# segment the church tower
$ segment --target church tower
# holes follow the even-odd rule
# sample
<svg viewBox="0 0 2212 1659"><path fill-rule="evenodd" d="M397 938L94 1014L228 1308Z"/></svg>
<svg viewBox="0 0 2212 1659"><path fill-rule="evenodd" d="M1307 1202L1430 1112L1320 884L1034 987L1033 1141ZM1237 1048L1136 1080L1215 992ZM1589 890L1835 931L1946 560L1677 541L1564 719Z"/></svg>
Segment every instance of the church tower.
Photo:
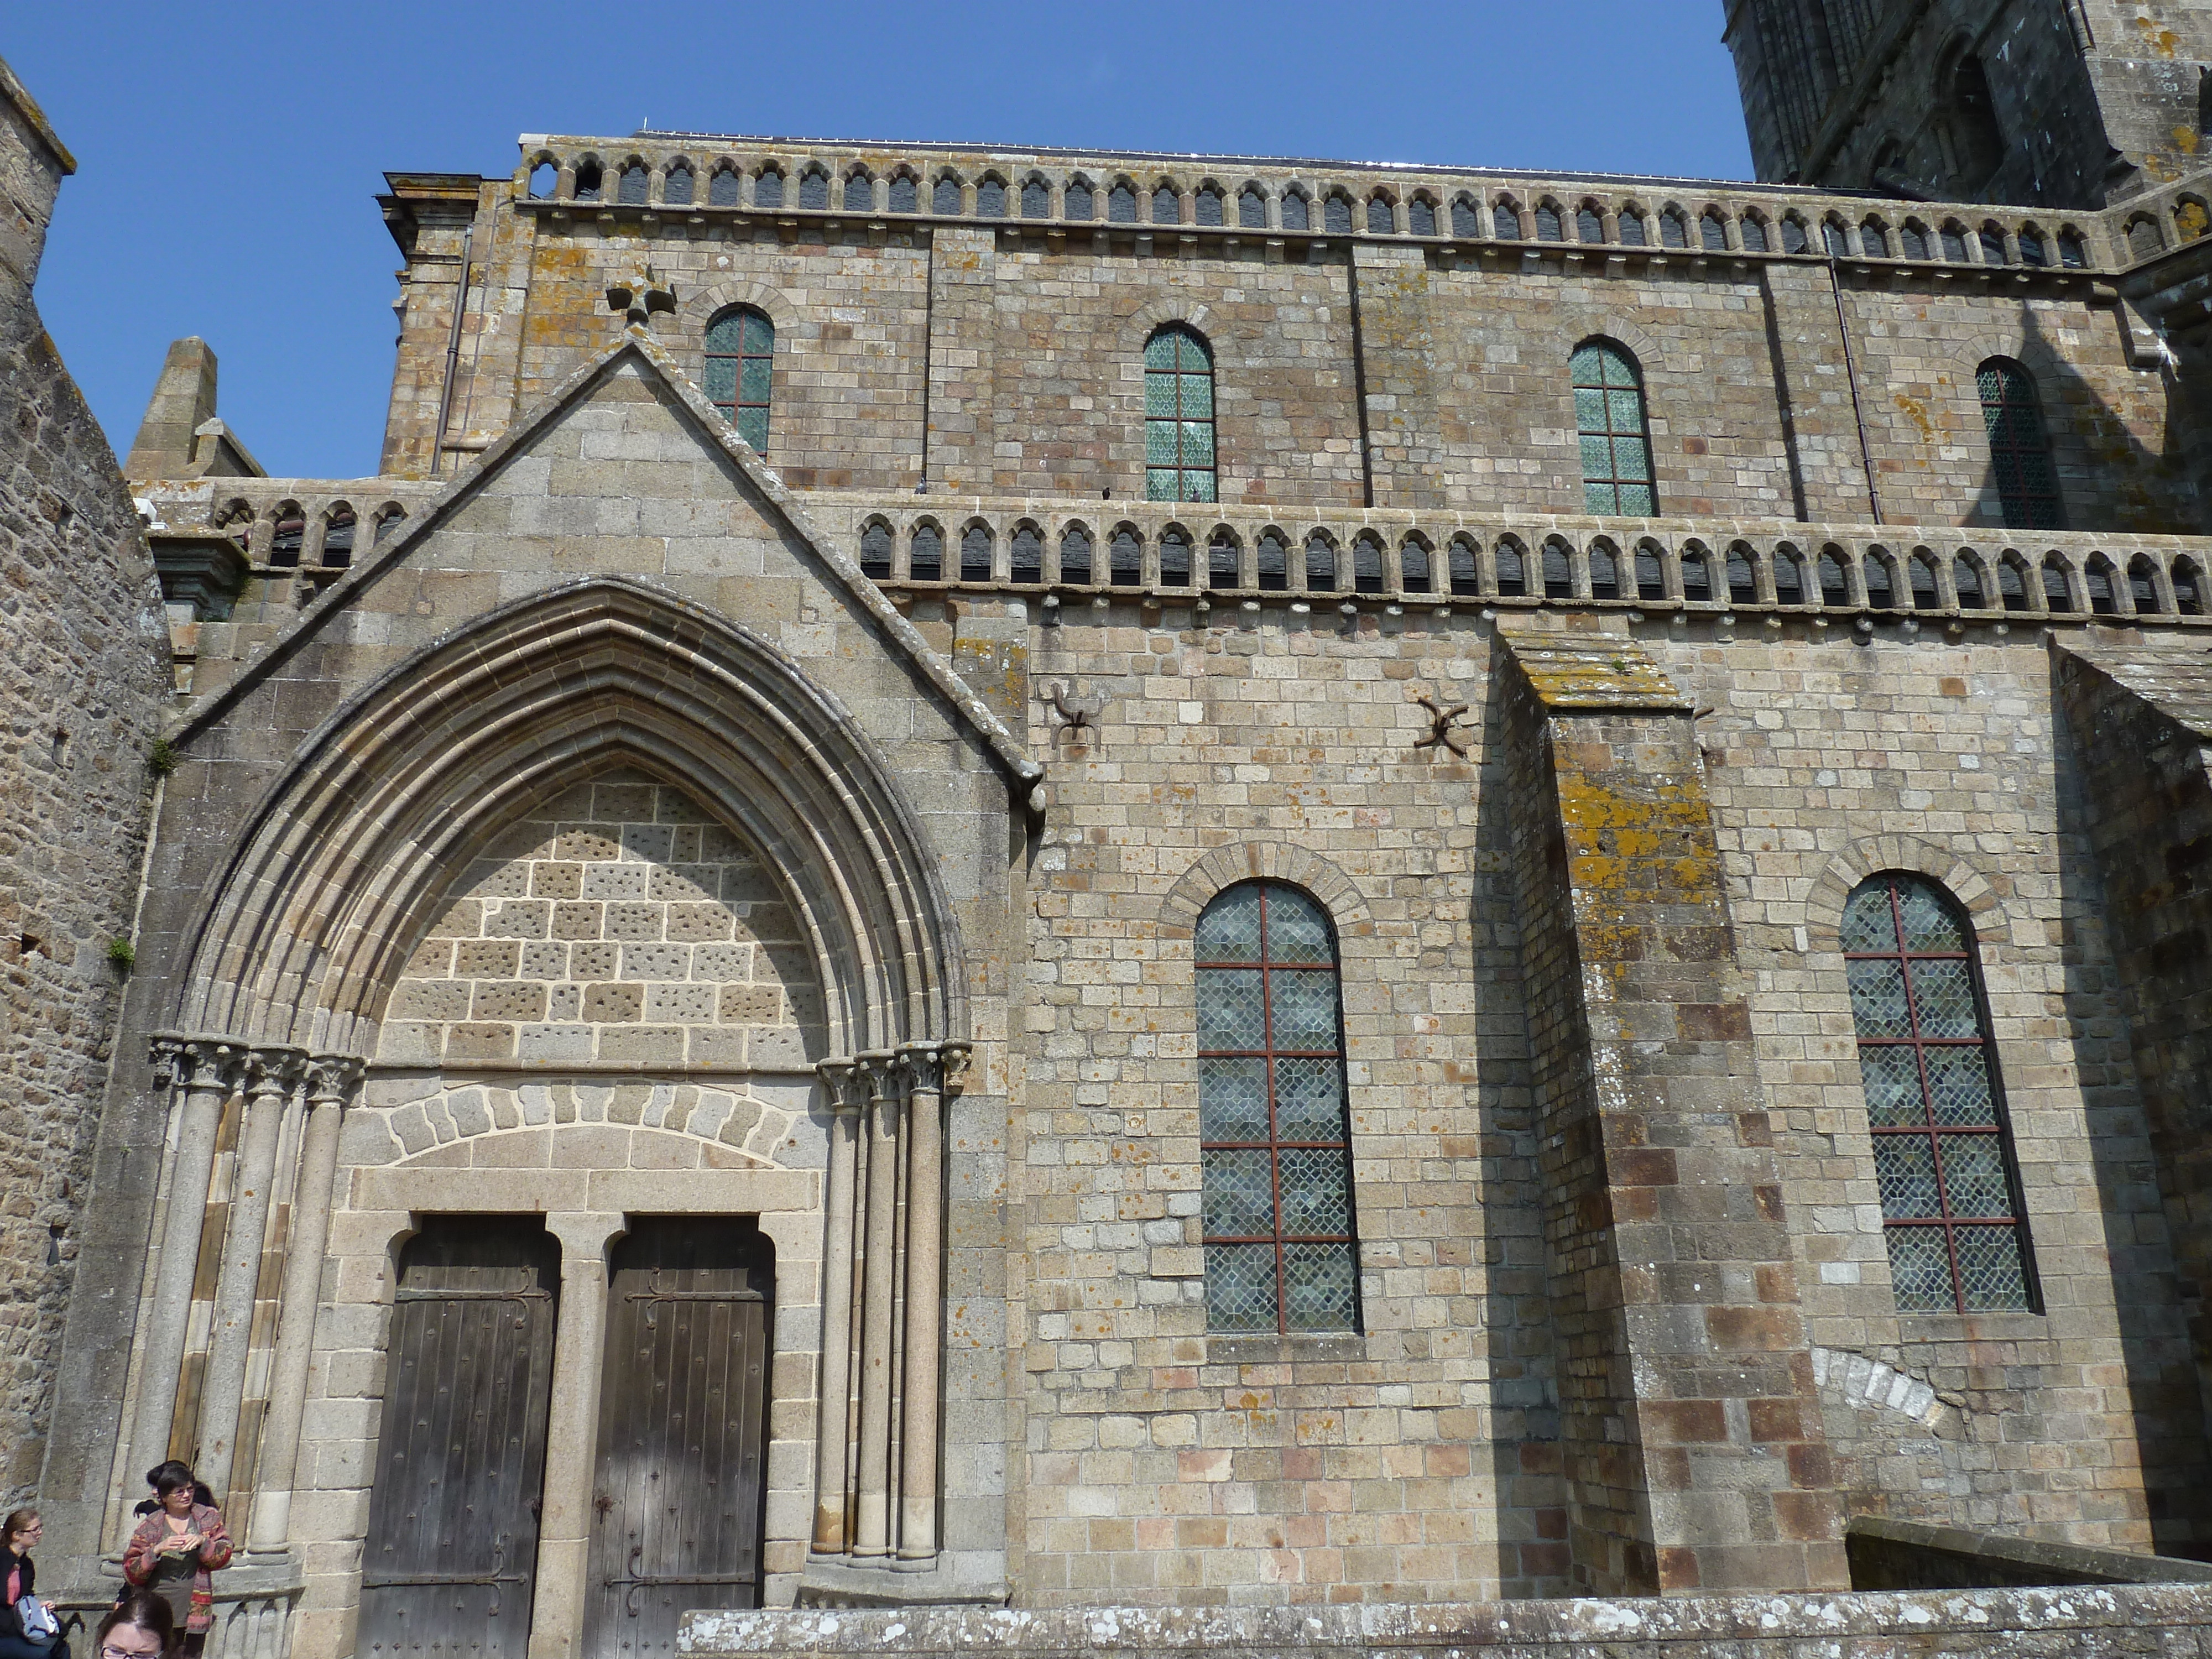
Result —
<svg viewBox="0 0 2212 1659"><path fill-rule="evenodd" d="M2212 115L2212 0L1728 0L1725 40L1735 59L1758 174L1765 180L1876 191L1885 195L2081 209L2118 201L2201 168Z"/></svg>

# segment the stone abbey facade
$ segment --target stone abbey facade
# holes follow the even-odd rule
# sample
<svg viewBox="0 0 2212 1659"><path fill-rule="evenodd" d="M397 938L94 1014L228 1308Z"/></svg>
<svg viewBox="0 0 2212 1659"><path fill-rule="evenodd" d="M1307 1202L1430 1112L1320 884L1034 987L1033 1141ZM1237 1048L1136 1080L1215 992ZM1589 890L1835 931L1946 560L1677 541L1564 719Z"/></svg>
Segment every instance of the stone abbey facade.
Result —
<svg viewBox="0 0 2212 1659"><path fill-rule="evenodd" d="M76 1134L43 1302L13 1336L55 1580L95 1601L151 1462L191 1457L247 1547L220 1579L223 1653L602 1655L685 1650L1341 1645L1441 1639L1422 1608L1485 1601L1494 1643L1699 1638L1808 1651L1837 1632L2009 1652L2054 1626L2119 1651L2208 1622L2201 1590L2106 1590L2075 1601L1731 1601L1881 1583L1880 1540L1990 1533L2089 1577L2190 1576L2212 1551L2212 1212L2203 1200L2212 816L2212 258L2203 172L2026 205L1627 177L1544 178L1299 161L897 148L644 133L525 138L512 176L392 174L382 208L405 261L385 456L374 478L268 478L220 418L207 348L173 348L126 466L143 531L83 551L121 593L150 559L168 612L162 694L118 709L104 776L149 780L143 841L82 842L83 890L123 894L135 959L77 1018L100 1050L20 1122Z"/></svg>

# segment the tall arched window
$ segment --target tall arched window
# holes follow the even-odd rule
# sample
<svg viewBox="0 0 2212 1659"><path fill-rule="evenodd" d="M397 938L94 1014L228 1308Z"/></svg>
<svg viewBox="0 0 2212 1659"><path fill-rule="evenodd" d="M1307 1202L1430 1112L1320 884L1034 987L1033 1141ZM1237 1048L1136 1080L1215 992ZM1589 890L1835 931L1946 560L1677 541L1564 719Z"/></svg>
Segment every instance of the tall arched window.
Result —
<svg viewBox="0 0 2212 1659"><path fill-rule="evenodd" d="M2006 528L2055 529L2060 526L2059 501L2048 442L2033 380L2018 362L2004 358L1991 358L1978 368L1978 386L1990 447L1991 473L1997 489Z"/></svg>
<svg viewBox="0 0 2212 1659"><path fill-rule="evenodd" d="M1197 1009L1206 1273L1211 1328L1218 1332L1346 1332L1358 1328L1358 1273L1336 949L1328 916L1310 896L1274 882L1251 882L1226 890L1206 908L1196 928Z"/></svg>
<svg viewBox="0 0 2212 1659"><path fill-rule="evenodd" d="M1574 352L1571 363L1587 511L1594 514L1655 517L1657 507L1647 430L1644 393L1636 363L1622 348L1605 339L1585 342Z"/></svg>
<svg viewBox="0 0 2212 1659"><path fill-rule="evenodd" d="M1210 502L1216 500L1214 410L1212 356L1206 345L1193 329L1171 324L1155 331L1146 347L1146 499Z"/></svg>
<svg viewBox="0 0 2212 1659"><path fill-rule="evenodd" d="M1845 910L1842 935L1896 1298L1899 1310L1968 1312L2033 1310L2034 1299L2017 1174L1972 933L1960 908L1936 884L1911 874L1887 872L1872 877L1853 891Z"/></svg>
<svg viewBox="0 0 2212 1659"><path fill-rule="evenodd" d="M721 313L711 323L706 336L705 388L707 394L757 454L767 454L774 342L774 326L763 313L750 307L738 307Z"/></svg>

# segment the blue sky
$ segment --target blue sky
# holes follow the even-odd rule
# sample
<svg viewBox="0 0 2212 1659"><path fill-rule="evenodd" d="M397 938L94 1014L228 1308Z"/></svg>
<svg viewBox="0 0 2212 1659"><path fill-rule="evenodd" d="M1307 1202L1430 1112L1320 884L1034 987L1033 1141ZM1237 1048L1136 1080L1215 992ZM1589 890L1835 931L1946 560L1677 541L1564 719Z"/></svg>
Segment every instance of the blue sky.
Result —
<svg viewBox="0 0 2212 1659"><path fill-rule="evenodd" d="M1748 178L1750 162L1717 0L1370 0L1362 6L1138 0L1109 6L979 3L672 7L533 4L100 3L15 10L0 46L80 162L65 187L37 293L47 324L118 452L127 448L169 340L197 332L221 359L221 413L274 475L350 477L374 471L392 360L395 252L374 202L384 169L507 173L522 131L624 134L641 125L711 131L1295 155L1515 168Z"/></svg>

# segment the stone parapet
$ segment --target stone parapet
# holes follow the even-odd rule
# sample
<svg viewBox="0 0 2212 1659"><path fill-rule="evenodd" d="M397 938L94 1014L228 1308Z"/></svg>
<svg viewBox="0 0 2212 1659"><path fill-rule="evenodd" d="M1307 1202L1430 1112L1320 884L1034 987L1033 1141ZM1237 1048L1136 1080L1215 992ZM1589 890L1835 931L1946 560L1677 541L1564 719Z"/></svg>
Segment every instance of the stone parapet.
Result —
<svg viewBox="0 0 2212 1659"><path fill-rule="evenodd" d="M825 1659L842 1655L992 1655L994 1659L1200 1652L1231 1659L1322 1653L1525 1656L1603 1653L1618 1659L1724 1652L1737 1659L1826 1659L1841 1651L1895 1659L2008 1659L2063 1652L2081 1659L2203 1652L2212 1638L2212 1589L2161 1585L1952 1592L1853 1593L1644 1600L1583 1600L1258 1609L1101 1607L1034 1611L997 1608L906 1608L891 1611L704 1612L688 1614L677 1650L695 1659Z"/></svg>

